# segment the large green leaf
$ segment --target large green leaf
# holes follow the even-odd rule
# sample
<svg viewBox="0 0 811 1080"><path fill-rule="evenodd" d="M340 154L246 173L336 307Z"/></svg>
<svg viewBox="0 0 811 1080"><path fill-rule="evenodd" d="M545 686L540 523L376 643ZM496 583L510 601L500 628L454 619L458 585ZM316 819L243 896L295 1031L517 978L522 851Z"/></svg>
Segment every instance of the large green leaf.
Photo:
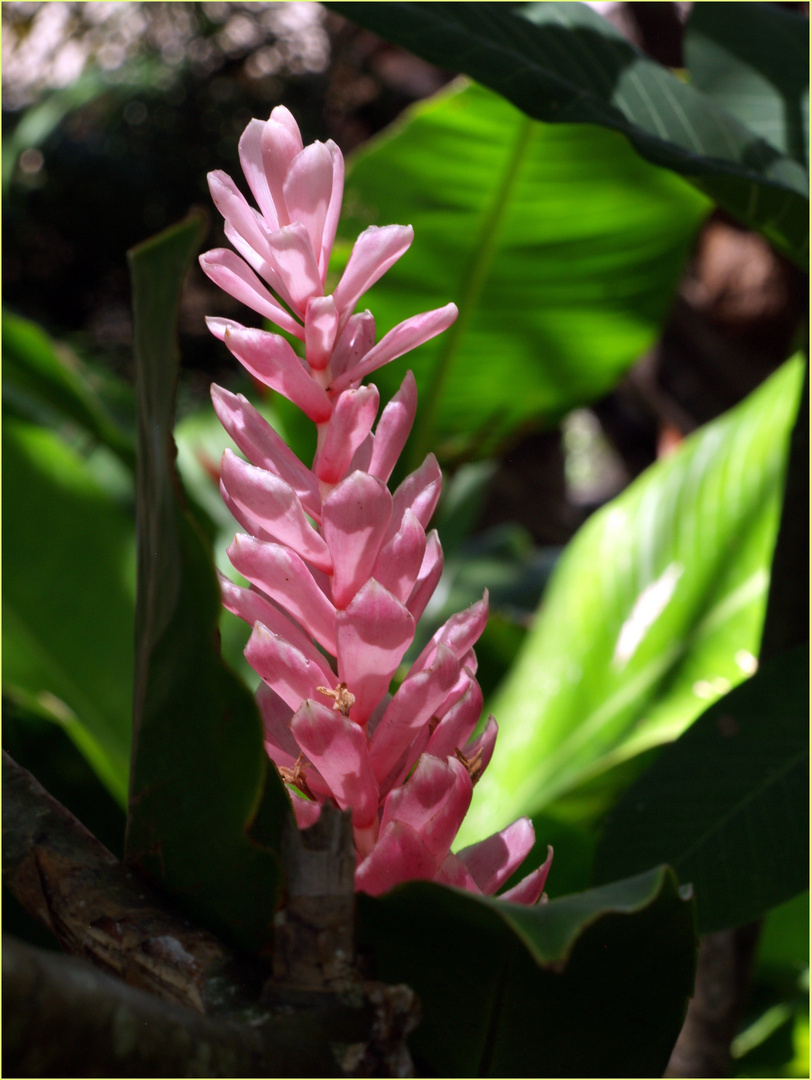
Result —
<svg viewBox="0 0 811 1080"><path fill-rule="evenodd" d="M445 334L374 375L386 398L399 386L407 366L414 369L420 393L412 460L432 449L444 456L489 450L529 422L551 422L568 410L604 393L654 341L665 319L687 249L709 204L680 179L640 160L617 133L579 125L542 125L481 86L456 87L410 110L405 120L357 154L348 179L341 236L352 240L368 224L412 223L416 232L412 248L369 294L367 302L382 332L411 314L454 300L460 308L459 319Z"/></svg>
<svg viewBox="0 0 811 1080"><path fill-rule="evenodd" d="M129 424L134 415L132 392L126 384L108 372L92 371L69 349L56 343L36 324L4 311L2 319L3 371L3 400L6 411L58 428L68 422L106 446L116 454L128 469L135 470L134 424Z"/></svg>
<svg viewBox="0 0 811 1080"><path fill-rule="evenodd" d="M691 905L680 898L672 872L662 867L637 877L529 909L423 882L404 885L379 899L358 896L362 943L373 951L377 977L389 983L406 983L419 994L424 1015L411 1043L420 1075L453 1077L558 1076L661 1076L682 1022L694 975L695 945Z"/></svg>
<svg viewBox="0 0 811 1080"><path fill-rule="evenodd" d="M783 154L792 157L807 170L808 164L808 73L809 51L808 22L804 15L770 3L711 3L693 4L685 34L684 51L693 86L706 94L749 129Z"/></svg>
<svg viewBox="0 0 811 1080"><path fill-rule="evenodd" d="M777 523L788 436L796 410L802 372L797 360L788 363L742 404L690 437L674 455L656 464L583 527L563 555L547 589L538 618L492 706L501 726L495 755L481 781L463 830L465 840L476 839L521 813L535 812L650 748L674 739L704 709L752 670L758 648ZM612 797L612 784L603 791L604 802Z"/></svg>
<svg viewBox="0 0 811 1080"><path fill-rule="evenodd" d="M204 224L197 215L130 251L134 301L138 414L138 591L132 776L127 837L127 857L198 918L246 947L257 947L269 938L281 883L278 859L278 831L290 803L263 750L260 717L249 691L220 659L217 632L220 597L210 549L198 527L184 509L175 469L172 430L177 365L175 326L180 290L186 270L202 239ZM249 833L261 817L264 848Z"/></svg>
<svg viewBox="0 0 811 1080"><path fill-rule="evenodd" d="M683 174L740 220L760 231L804 266L808 258L808 173L801 164L751 131L717 104L713 98L684 83L628 42L618 31L583 3L370 3L334 2L329 5L349 18L443 67L463 72L500 93L528 115L549 122L598 124L624 133L643 158ZM780 57L786 64L796 59L795 50ZM792 75L794 90L803 72Z"/></svg>
<svg viewBox="0 0 811 1080"><path fill-rule="evenodd" d="M608 816L595 859L595 880L610 881L668 861L682 880L694 884L699 931L706 932L747 923L807 888L809 839L808 649L805 645L765 663L759 673L710 707L634 784Z"/></svg>
<svg viewBox="0 0 811 1080"><path fill-rule="evenodd" d="M3 688L34 710L63 725L121 805L126 801L133 669L132 651L134 550L131 518L97 483L84 459L51 431L24 420L6 417L3 424L4 495Z"/></svg>

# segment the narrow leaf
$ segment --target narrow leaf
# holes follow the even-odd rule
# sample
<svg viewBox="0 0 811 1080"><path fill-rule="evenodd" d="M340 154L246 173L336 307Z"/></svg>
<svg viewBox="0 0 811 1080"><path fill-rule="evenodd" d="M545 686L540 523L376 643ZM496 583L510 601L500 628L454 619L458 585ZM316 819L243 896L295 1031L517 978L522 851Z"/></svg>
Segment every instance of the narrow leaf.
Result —
<svg viewBox="0 0 811 1080"><path fill-rule="evenodd" d="M208 545L184 507L174 464L175 450L171 432L178 367L175 340L177 307L184 275L202 239L205 224L198 214L132 250L129 257L133 281L138 405L138 590L133 760L127 839L127 859L152 877L189 912L238 943L254 948L269 938L280 887L280 870L275 853L249 839L250 826L258 819L263 843L276 850L282 817L290 808L280 782L264 754L260 717L249 691L221 661L218 646L219 591Z"/></svg>

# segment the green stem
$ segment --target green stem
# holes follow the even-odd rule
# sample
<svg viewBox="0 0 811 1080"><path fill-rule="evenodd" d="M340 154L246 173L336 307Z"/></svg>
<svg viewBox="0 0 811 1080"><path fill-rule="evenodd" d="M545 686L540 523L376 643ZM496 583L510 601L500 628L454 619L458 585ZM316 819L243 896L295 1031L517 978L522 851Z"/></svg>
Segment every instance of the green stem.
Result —
<svg viewBox="0 0 811 1080"><path fill-rule="evenodd" d="M457 350L470 321L475 313L495 252L499 230L528 147L535 121L523 116L518 125L514 143L505 164L504 172L482 224L468 269L462 283L458 300L459 316L443 337L442 344L425 393L421 395L421 409L411 444L409 471L419 465L428 451L435 443L435 421L441 395Z"/></svg>

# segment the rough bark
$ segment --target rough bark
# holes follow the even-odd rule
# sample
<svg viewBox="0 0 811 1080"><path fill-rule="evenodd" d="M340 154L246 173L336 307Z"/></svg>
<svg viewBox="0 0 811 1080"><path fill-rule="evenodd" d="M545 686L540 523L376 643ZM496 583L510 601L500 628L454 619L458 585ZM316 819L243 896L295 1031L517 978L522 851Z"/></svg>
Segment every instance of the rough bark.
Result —
<svg viewBox="0 0 811 1080"><path fill-rule="evenodd" d="M255 1001L267 971L253 959L239 956L212 935L175 914L165 900L141 878L124 866L32 777L3 752L3 878L21 905L54 935L65 952L88 959L99 968L166 1001L179 1003L202 1013L223 1012L236 1009Z"/></svg>
<svg viewBox="0 0 811 1080"><path fill-rule="evenodd" d="M287 836L282 854L289 884L288 903L276 920L279 946L273 970L259 959L235 953L210 933L177 915L166 901L138 875L125 867L27 773L3 754L3 878L19 902L54 934L71 958L61 957L14 942L4 943L4 1074L11 1076L413 1076L406 1038L419 1021L419 1001L409 988L366 981L355 966L353 860L347 816L327 806L318 827Z"/></svg>
<svg viewBox="0 0 811 1080"><path fill-rule="evenodd" d="M195 1077L340 1076L326 1039L310 1017L266 1018L261 1027L205 1017L189 1008L162 1000L93 968L83 960L33 948L11 938L3 938L3 1075L18 1077Z"/></svg>

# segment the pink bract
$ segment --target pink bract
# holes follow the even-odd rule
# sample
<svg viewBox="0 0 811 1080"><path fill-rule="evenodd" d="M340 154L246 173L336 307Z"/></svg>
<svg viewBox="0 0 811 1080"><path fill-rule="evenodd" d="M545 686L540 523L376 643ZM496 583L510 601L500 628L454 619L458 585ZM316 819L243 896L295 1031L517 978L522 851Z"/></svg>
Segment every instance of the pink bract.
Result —
<svg viewBox="0 0 811 1080"><path fill-rule="evenodd" d="M251 120L238 145L242 166L256 209L222 171L208 175L212 198L225 219L225 233L235 250L216 249L201 256L201 267L217 286L301 342L300 354L280 335L220 318L208 319L209 327L254 378L294 402L316 426L317 446L311 469L301 463L248 400L213 385L212 398L219 419L247 461L227 449L222 460L220 492L241 528L227 552L234 568L250 583L247 589L222 578L223 604L252 627L245 656L262 680L256 696L264 720L266 750L289 788L299 828L313 824L327 800L351 812L356 852L356 888L376 896L407 880L425 879L493 896L517 870L535 843L532 823L524 818L456 855L450 850L473 797L473 788L492 757L498 727L492 717L476 735L482 705L474 648L487 620L487 597L451 618L433 635L392 693L392 684L414 639L416 625L439 581L444 560L437 533L425 534L441 492L441 469L432 454L391 493L387 485L415 419L416 385L411 371L378 418L379 392L362 379L447 329L458 315L454 303L406 319L377 342L371 313L354 311L361 296L410 248L412 226L371 226L358 237L340 281L330 295L323 293L343 195L344 161L333 142L304 145L293 115L280 105L267 121ZM533 904L541 900L553 853L550 847L544 864L502 895L514 903Z"/></svg>

